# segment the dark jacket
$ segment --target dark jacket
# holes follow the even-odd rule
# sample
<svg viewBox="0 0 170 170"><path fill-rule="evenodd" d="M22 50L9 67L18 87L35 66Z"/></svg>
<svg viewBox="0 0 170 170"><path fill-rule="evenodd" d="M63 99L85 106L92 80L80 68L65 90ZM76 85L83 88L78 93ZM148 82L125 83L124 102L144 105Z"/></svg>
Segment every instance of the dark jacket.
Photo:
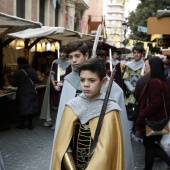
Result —
<svg viewBox="0 0 170 170"><path fill-rule="evenodd" d="M164 104L162 92L163 92L164 96L166 109L168 108L168 87L166 82L157 78L151 78L150 80L142 91L138 103L138 115L137 120L135 124L135 131L145 132L145 119L155 121L159 121L166 118L164 106ZM161 84L159 82L160 80ZM162 83L162 87L161 85Z"/></svg>
<svg viewBox="0 0 170 170"><path fill-rule="evenodd" d="M146 84L149 82L150 76L146 75L145 75L141 77L140 77L138 81L137 82L134 93L133 94L136 100L137 101L138 101L141 93Z"/></svg>
<svg viewBox="0 0 170 170"><path fill-rule="evenodd" d="M120 63L119 63L115 66L116 72L114 76L114 81L122 88L123 83L121 70ZM106 63L106 67L108 71L107 70L107 74L110 78L111 74L110 67L110 63Z"/></svg>
<svg viewBox="0 0 170 170"><path fill-rule="evenodd" d="M37 76L35 71L26 64L19 67L14 74L11 81L11 85L15 87L18 87L16 93L17 112L20 115L29 115L38 112L38 105L37 96L36 92L35 87L31 82L30 79L32 80L34 84L40 82ZM24 70L28 75L27 75L22 71Z"/></svg>

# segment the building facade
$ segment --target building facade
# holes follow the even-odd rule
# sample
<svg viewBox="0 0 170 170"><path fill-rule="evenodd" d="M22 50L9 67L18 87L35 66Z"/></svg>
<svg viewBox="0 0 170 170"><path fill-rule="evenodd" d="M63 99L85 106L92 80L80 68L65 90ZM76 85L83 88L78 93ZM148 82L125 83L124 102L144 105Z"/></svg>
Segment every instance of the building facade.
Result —
<svg viewBox="0 0 170 170"><path fill-rule="evenodd" d="M30 20L34 21L38 21L42 23L45 26L61 26L76 31L81 31L81 27L83 15L85 11L89 8L85 0L9 0L0 0L0 12L16 16Z"/></svg>
<svg viewBox="0 0 170 170"><path fill-rule="evenodd" d="M92 0L90 1L90 0L88 1L89 9L86 10L84 16L84 23L83 32L86 33L91 34L95 34L96 30L97 32L98 25L102 23L103 17L103 4L104 0Z"/></svg>
<svg viewBox="0 0 170 170"><path fill-rule="evenodd" d="M107 39L107 43L108 43L117 47L121 47L121 43L124 39L124 32L123 28L122 23L124 23L125 19L124 14L124 6L123 4L118 2L115 0L108 0L105 5L106 5L106 9L105 13L106 17L105 16L106 21L106 25Z"/></svg>
<svg viewBox="0 0 170 170"><path fill-rule="evenodd" d="M87 33L92 34L96 32L99 24L103 24L103 25L105 28L105 32L107 36L106 42L111 45L118 47L121 47L121 43L124 39L124 30L122 24L125 20L124 12L124 4L115 0L92 0L94 1L89 1L88 6L89 4L89 9L85 11L84 20L85 21L84 32ZM104 31L102 31L103 38L105 36L104 33Z"/></svg>

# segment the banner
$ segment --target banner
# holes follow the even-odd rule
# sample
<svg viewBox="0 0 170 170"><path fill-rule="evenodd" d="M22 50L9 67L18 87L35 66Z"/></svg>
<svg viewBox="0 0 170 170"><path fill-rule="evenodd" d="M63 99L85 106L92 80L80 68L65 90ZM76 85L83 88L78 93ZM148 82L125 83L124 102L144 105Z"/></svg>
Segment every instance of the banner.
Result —
<svg viewBox="0 0 170 170"><path fill-rule="evenodd" d="M161 35L159 34L152 34L151 37L151 41L155 40L157 38L161 38Z"/></svg>
<svg viewBox="0 0 170 170"><path fill-rule="evenodd" d="M138 26L138 27L137 31L140 32L148 33L147 32L147 27L142 26Z"/></svg>

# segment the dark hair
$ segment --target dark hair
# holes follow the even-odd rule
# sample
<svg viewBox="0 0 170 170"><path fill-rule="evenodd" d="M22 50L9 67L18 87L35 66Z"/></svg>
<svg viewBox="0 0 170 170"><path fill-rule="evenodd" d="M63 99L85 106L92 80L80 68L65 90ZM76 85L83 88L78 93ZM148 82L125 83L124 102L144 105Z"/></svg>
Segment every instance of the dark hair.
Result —
<svg viewBox="0 0 170 170"><path fill-rule="evenodd" d="M19 66L20 65L28 64L28 62L25 57L21 56L17 58L17 62Z"/></svg>
<svg viewBox="0 0 170 170"><path fill-rule="evenodd" d="M79 50L84 56L87 52L88 54L88 47L87 46L83 41L79 40L76 40L68 44L67 49L68 56L71 52L73 52Z"/></svg>
<svg viewBox="0 0 170 170"><path fill-rule="evenodd" d="M166 58L169 59L170 59L170 55L166 55Z"/></svg>
<svg viewBox="0 0 170 170"><path fill-rule="evenodd" d="M152 58L153 57L147 56L148 57L143 60L146 61Z"/></svg>
<svg viewBox="0 0 170 170"><path fill-rule="evenodd" d="M60 49L60 53L63 53L61 52L66 53L67 53L67 47L65 46L61 46Z"/></svg>
<svg viewBox="0 0 170 170"><path fill-rule="evenodd" d="M150 67L151 71L150 75L152 79L153 78L159 78L163 80L166 80L166 78L164 74L164 64L162 60L163 59L161 59L158 57L153 57L148 60L149 62Z"/></svg>
<svg viewBox="0 0 170 170"><path fill-rule="evenodd" d="M134 50L135 50L141 53L144 53L144 49L143 46L134 46L132 51L134 52Z"/></svg>
<svg viewBox="0 0 170 170"><path fill-rule="evenodd" d="M79 76L81 72L81 71L86 70L87 70L97 73L97 74L99 77L101 81L106 75L107 71L106 67L104 63L104 60L101 58L91 58L87 60L85 62L79 66Z"/></svg>

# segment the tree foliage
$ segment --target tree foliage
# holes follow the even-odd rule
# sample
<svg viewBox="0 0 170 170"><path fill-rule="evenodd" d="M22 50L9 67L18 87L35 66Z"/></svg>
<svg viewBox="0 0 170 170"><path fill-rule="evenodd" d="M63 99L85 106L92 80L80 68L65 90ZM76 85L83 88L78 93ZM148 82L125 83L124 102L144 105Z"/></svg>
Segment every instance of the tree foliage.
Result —
<svg viewBox="0 0 170 170"><path fill-rule="evenodd" d="M128 19L127 17L128 25L131 29L131 33L129 38L137 40L146 41L150 41L150 35L146 34L148 33L139 32L137 31L137 27L139 26L143 26L147 27L147 19L150 17L156 17L157 13L157 10L160 10L169 9L170 4L170 0L140 0L141 2L137 7L135 12L132 11L129 15Z"/></svg>

